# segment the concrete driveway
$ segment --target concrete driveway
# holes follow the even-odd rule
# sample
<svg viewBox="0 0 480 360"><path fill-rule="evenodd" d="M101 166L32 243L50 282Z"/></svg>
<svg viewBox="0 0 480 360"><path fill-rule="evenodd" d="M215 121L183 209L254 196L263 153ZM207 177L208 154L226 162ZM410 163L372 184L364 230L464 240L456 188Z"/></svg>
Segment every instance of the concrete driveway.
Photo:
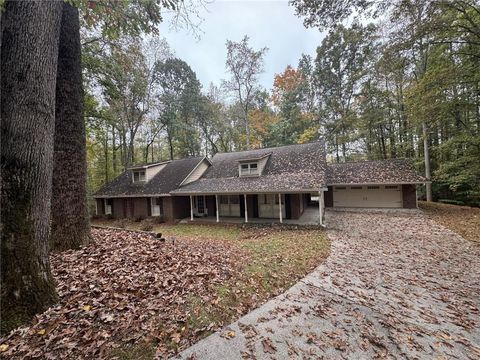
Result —
<svg viewBox="0 0 480 360"><path fill-rule="evenodd" d="M289 358L362 359L383 358L432 359L480 359L480 247L466 240L428 219L422 213L386 212L365 212L327 212L328 235L332 242L332 254L322 265L282 295L268 302L223 330L201 341L179 355L184 359L284 359Z"/></svg>

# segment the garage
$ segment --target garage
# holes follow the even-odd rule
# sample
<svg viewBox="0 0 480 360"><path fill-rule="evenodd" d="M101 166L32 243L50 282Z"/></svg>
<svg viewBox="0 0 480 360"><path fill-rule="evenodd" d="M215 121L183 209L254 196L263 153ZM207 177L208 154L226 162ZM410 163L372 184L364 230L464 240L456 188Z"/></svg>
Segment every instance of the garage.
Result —
<svg viewBox="0 0 480 360"><path fill-rule="evenodd" d="M398 185L354 185L350 186L333 186L333 207L350 207L373 208L402 208L402 186Z"/></svg>

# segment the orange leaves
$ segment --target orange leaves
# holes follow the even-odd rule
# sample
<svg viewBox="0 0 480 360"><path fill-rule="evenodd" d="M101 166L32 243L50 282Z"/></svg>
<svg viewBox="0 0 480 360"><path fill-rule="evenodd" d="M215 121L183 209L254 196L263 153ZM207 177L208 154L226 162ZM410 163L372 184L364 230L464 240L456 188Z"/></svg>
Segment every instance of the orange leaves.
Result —
<svg viewBox="0 0 480 360"><path fill-rule="evenodd" d="M280 74L276 74L274 79L272 100L276 106L279 106L283 99L286 93L294 91L301 85L306 81L301 71L294 69L292 66L288 65L284 72Z"/></svg>

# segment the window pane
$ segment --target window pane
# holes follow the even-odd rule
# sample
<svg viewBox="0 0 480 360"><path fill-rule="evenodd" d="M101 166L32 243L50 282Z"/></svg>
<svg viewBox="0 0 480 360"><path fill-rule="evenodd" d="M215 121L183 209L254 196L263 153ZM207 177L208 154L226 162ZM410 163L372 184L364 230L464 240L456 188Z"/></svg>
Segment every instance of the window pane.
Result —
<svg viewBox="0 0 480 360"><path fill-rule="evenodd" d="M252 163L251 165L250 163L250 168L253 169L257 169L257 164L256 163Z"/></svg>
<svg viewBox="0 0 480 360"><path fill-rule="evenodd" d="M239 196L237 195L233 195L231 196L230 197L230 203L233 204L239 204Z"/></svg>
<svg viewBox="0 0 480 360"><path fill-rule="evenodd" d="M220 198L220 203L223 204L228 204L228 196L225 195L221 195Z"/></svg>
<svg viewBox="0 0 480 360"><path fill-rule="evenodd" d="M242 170L246 169L244 170L248 169L248 164L242 164L241 166Z"/></svg>

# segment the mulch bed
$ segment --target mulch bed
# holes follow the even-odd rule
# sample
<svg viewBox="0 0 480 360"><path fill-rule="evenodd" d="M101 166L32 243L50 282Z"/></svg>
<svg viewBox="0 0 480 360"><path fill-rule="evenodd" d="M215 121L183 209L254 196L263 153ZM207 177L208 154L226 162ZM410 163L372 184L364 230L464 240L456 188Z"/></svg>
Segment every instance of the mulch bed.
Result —
<svg viewBox="0 0 480 360"><path fill-rule="evenodd" d="M157 355L166 356L178 347L183 347L196 341L204 330L216 330L217 324L210 324L207 329L188 329L188 315L185 304L192 295L215 303L216 287L229 279L241 270L247 254L238 247L228 241L188 238L180 238L175 241L162 242L147 234L128 231L100 229L91 229L95 243L77 251L69 251L51 255L51 264L60 300L58 305L37 316L29 326L15 330L0 341L1 356L12 358L38 358L47 359L70 358L98 358L108 356L127 344L144 344L157 347Z"/></svg>

